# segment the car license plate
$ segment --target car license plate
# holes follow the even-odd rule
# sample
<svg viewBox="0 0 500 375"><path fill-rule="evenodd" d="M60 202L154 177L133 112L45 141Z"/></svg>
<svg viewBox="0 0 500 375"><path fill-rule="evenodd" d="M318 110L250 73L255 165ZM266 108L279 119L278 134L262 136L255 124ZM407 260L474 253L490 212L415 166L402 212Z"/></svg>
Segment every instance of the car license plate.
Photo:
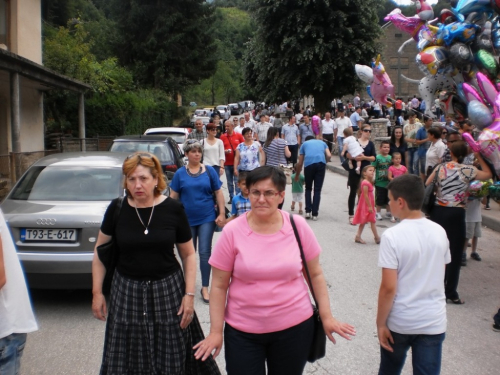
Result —
<svg viewBox="0 0 500 375"><path fill-rule="evenodd" d="M21 241L61 241L72 242L76 241L76 229L38 229L22 228L21 231Z"/></svg>

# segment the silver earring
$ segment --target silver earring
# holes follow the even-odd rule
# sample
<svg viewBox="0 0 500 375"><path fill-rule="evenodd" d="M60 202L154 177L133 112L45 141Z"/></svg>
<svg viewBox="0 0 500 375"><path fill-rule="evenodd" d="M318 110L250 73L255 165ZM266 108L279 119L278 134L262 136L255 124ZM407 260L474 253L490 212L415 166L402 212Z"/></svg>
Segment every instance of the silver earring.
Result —
<svg viewBox="0 0 500 375"><path fill-rule="evenodd" d="M155 185L155 190L157 187L157 185Z"/></svg>

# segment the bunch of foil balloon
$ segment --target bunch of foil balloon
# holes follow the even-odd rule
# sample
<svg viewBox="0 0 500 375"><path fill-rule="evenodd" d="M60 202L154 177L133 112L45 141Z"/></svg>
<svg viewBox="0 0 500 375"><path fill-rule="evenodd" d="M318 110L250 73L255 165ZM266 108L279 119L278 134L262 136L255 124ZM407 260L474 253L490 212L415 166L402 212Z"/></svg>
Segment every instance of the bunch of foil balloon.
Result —
<svg viewBox="0 0 500 375"><path fill-rule="evenodd" d="M409 34L409 38L400 49L406 48L414 42L416 46L416 62L424 76L419 82L419 93L426 102L426 115L435 116L430 109L438 97L443 114L453 116L457 122L467 118L481 131L476 142L469 134L464 134L464 138L475 152L480 152L492 164L497 176L500 176L500 66L499 62L500 48L500 0L450 0L450 9L443 9L439 15L434 14L433 7L424 0L415 0L417 10L417 14L411 17L404 16L399 8L386 15L385 20L393 23L395 27ZM386 87L387 95L394 97L393 91ZM360 75L359 69L356 65L356 72ZM388 100L384 96L381 100ZM371 90L373 94L373 84Z"/></svg>

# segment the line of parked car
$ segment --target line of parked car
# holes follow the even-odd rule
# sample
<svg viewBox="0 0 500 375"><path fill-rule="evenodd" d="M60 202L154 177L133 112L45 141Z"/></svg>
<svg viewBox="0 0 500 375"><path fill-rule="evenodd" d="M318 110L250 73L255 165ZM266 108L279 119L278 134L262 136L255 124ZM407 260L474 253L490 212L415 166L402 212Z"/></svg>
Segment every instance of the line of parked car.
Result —
<svg viewBox="0 0 500 375"><path fill-rule="evenodd" d="M42 289L91 289L91 266L94 248L104 213L111 200L118 196L124 196L123 179L121 167L126 157L137 151L150 152L158 157L168 182L172 179L175 172L185 164L182 146L190 132L190 128L163 127L147 129L143 135L122 136L113 140L108 152L83 152L54 154L41 159L34 163L19 180L1 204L1 208L8 224L30 287ZM252 109L254 104L250 101L217 106L221 114L229 110L232 115L241 115L246 108ZM207 109L196 109L194 115L207 114ZM201 116L207 124L209 120L209 116ZM164 194L169 193L168 187Z"/></svg>
<svg viewBox="0 0 500 375"><path fill-rule="evenodd" d="M181 146L187 138L190 128L149 128L144 135L124 136L116 138L111 145L108 152L83 152L54 154L41 159L34 163L15 185L1 204L1 208L8 224L30 287L42 289L91 289L91 265L95 243L105 210L112 199L124 195L123 180L121 167L126 157L137 151L150 152L158 157L168 182L172 179L175 172L184 165L184 156L181 150ZM169 194L168 187L164 194Z"/></svg>

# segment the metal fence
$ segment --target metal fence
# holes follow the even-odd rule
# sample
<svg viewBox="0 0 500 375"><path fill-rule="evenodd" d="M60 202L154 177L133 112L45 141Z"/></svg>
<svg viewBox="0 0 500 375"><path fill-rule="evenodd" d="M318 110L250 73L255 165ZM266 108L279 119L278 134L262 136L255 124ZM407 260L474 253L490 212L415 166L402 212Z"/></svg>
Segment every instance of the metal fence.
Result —
<svg viewBox="0 0 500 375"><path fill-rule="evenodd" d="M31 165L41 158L48 155L65 152L92 151L107 151L110 145L115 137L78 138L73 138L61 136L51 138L48 144L52 149L32 152L22 152L16 153L12 152L4 155L0 155L0 201L4 198L14 184L24 173Z"/></svg>

